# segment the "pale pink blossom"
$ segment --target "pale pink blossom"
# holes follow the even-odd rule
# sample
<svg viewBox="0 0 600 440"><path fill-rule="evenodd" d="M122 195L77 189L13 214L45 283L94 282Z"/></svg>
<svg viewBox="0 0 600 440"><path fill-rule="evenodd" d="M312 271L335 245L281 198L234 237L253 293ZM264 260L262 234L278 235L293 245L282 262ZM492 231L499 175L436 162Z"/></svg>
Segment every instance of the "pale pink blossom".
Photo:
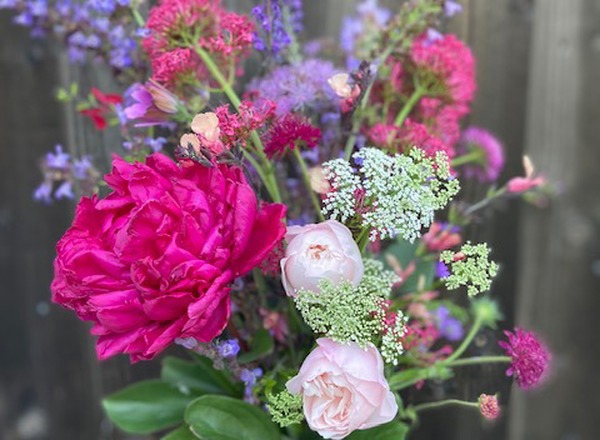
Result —
<svg viewBox="0 0 600 440"><path fill-rule="evenodd" d="M197 134L204 145L207 148L212 152L216 154L222 153L225 148L223 144L220 140L221 131L219 125L219 120L217 116L214 112L198 113L193 119L191 125L192 131Z"/></svg>
<svg viewBox="0 0 600 440"><path fill-rule="evenodd" d="M348 281L355 286L362 280L364 269L360 251L350 231L347 227L335 220L329 220L323 223L289 227L286 236L288 243L285 256L281 261L282 283L288 296L295 296L298 291L303 289L318 292L320 280L328 280L335 284Z"/></svg>
<svg viewBox="0 0 600 440"><path fill-rule="evenodd" d="M394 394L390 390L384 375L384 367L382 357L372 343L364 348L353 342L347 344L339 343L327 338L317 339L318 347L309 354L302 365L298 374L285 384L291 394L301 394L303 401L304 415L310 428L326 439L343 439L354 431L371 428L391 421L396 416L398 408Z"/></svg>
<svg viewBox="0 0 600 440"><path fill-rule="evenodd" d="M349 83L349 73L339 73L334 75L328 79L328 83L333 90L336 94L338 96L342 98L349 98L352 94L352 87Z"/></svg>
<svg viewBox="0 0 600 440"><path fill-rule="evenodd" d="M332 188L325 176L324 172L323 167L317 166L310 169L308 173L310 181L311 188L317 193L323 195L328 193Z"/></svg>

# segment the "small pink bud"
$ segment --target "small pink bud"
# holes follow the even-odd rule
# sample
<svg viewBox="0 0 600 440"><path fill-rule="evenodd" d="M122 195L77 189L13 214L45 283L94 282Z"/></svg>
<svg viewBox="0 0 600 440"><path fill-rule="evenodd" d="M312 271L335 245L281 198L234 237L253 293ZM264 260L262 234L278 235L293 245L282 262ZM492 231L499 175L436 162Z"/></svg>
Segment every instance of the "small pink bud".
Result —
<svg viewBox="0 0 600 440"><path fill-rule="evenodd" d="M466 257L466 255L462 252L458 252L456 253L455 253L452 259L453 262L461 261L465 259Z"/></svg>
<svg viewBox="0 0 600 440"><path fill-rule="evenodd" d="M480 412L483 417L488 420L494 420L498 418L500 414L500 406L496 395L491 395L481 394L479 398L479 406Z"/></svg>

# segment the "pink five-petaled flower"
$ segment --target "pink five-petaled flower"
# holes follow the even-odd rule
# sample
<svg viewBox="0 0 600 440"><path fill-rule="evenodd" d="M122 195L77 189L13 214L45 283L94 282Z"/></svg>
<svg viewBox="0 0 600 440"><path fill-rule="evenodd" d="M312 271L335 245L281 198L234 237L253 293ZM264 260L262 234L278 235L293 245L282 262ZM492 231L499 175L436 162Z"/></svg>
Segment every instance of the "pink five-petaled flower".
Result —
<svg viewBox="0 0 600 440"><path fill-rule="evenodd" d="M179 166L164 155L154 154L146 158L146 163L130 163L114 156L112 173L104 177L113 192L101 201L95 198L81 198L72 226L58 243L54 278L51 288L53 301L76 312L81 319L95 322L91 333L98 336L97 353L101 360L120 353L128 353L133 361L153 358L177 338L193 338L202 342L210 341L226 327L230 312L229 285L236 277L244 274L261 262L283 237L285 206L278 204L258 205L256 196L239 167L215 164L209 168L189 160L180 162Z"/></svg>
<svg viewBox="0 0 600 440"><path fill-rule="evenodd" d="M304 413L309 427L327 439L343 439L355 430L366 429L389 422L396 416L398 408L394 395L390 390L384 375L383 359L373 344L369 344L364 349L354 342L343 344L327 338L321 338L317 340L318 347L309 354L303 363L298 374L286 384L288 392L302 395Z"/></svg>
<svg viewBox="0 0 600 440"><path fill-rule="evenodd" d="M525 177L517 177L510 179L507 185L507 191L511 193L522 193L536 188L545 184L547 180L542 176L534 177L535 169L529 157L524 155L523 159L523 163L525 171Z"/></svg>
<svg viewBox="0 0 600 440"><path fill-rule="evenodd" d="M508 341L500 341L499 344L511 358L511 365L506 374L514 377L517 384L522 389L527 390L535 387L547 376L550 359L550 355L547 349L532 332L528 332L516 327L514 333L507 331L504 332L507 337Z"/></svg>

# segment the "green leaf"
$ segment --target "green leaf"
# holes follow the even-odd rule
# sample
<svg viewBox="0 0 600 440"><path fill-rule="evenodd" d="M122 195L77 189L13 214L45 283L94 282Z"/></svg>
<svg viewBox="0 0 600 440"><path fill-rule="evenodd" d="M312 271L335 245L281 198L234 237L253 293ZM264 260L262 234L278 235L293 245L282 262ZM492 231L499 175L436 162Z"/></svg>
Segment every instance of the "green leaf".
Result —
<svg viewBox="0 0 600 440"><path fill-rule="evenodd" d="M267 414L257 407L240 400L223 396L205 395L191 402L185 413L185 420L191 427L193 433L201 439L220 440L281 440L280 431L271 420Z"/></svg>
<svg viewBox="0 0 600 440"><path fill-rule="evenodd" d="M274 346L274 342L273 338L269 332L265 329L260 329L255 335L252 341L251 350L248 352L240 355L238 359L239 363L248 363L273 352Z"/></svg>
<svg viewBox="0 0 600 440"><path fill-rule="evenodd" d="M365 430L356 431L346 438L348 440L401 440L405 439L410 427L407 425L400 422L392 422Z"/></svg>
<svg viewBox="0 0 600 440"><path fill-rule="evenodd" d="M152 380L135 383L107 397L101 402L108 416L118 427L127 432L142 434L158 431L172 426L182 421L185 409L193 397L182 393L177 387L159 380Z"/></svg>
<svg viewBox="0 0 600 440"><path fill-rule="evenodd" d="M197 396L201 394L216 394L239 395L240 391L228 378L224 372L214 369L210 360L204 357L198 356L195 361L188 361L173 357L166 357L162 362L161 378L165 381L173 384L179 387L185 387L190 389Z"/></svg>
<svg viewBox="0 0 600 440"><path fill-rule="evenodd" d="M190 428L187 424L183 424L178 428L162 437L161 436L161 440L196 440L200 437L196 437L192 432Z"/></svg>
<svg viewBox="0 0 600 440"><path fill-rule="evenodd" d="M403 283L401 289L404 292L413 292L417 290L421 279L423 279L425 289L433 283L435 272L435 261L427 261L417 257L416 252L420 242L411 243L402 239L397 239L395 243L391 244L382 254L391 254L396 258L400 264L403 270L407 268L411 262L415 262L415 270ZM391 266L386 262L387 267Z"/></svg>

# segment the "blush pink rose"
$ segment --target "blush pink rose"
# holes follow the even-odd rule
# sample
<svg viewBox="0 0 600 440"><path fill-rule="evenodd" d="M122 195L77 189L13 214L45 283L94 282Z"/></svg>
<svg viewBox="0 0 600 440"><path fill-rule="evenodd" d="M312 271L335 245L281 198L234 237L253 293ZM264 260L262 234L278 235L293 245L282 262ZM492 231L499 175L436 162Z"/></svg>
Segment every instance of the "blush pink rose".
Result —
<svg viewBox="0 0 600 440"><path fill-rule="evenodd" d="M302 394L304 413L309 427L327 439L342 439L354 431L371 428L391 421L396 416L398 408L394 394L390 390L384 375L383 359L373 344L369 344L364 350L357 343L342 344L326 338L317 339L318 347L310 353L302 365L299 374L286 383L288 391L293 394Z"/></svg>
<svg viewBox="0 0 600 440"><path fill-rule="evenodd" d="M364 270L361 253L348 228L334 219L322 223L289 227L286 236L288 243L285 256L281 261L282 283L287 295L295 296L297 291L303 289L317 292L319 281L328 280L335 284L345 281L350 281L355 287L361 281Z"/></svg>
<svg viewBox="0 0 600 440"><path fill-rule="evenodd" d="M162 154L148 156L146 163L129 163L118 157L113 158L113 171L104 178L113 192L103 199L82 198L77 208L73 224L58 243L54 278L51 288L53 301L76 312L81 319L95 322L91 332L98 337L97 354L101 360L120 353L128 353L133 361L152 358L176 339L191 337L204 342L210 341L225 328L230 314L229 284L237 277L244 274L260 263L283 237L285 206L278 204L258 205L256 196L238 167L219 165L209 168L192 161L183 161L178 165Z"/></svg>

